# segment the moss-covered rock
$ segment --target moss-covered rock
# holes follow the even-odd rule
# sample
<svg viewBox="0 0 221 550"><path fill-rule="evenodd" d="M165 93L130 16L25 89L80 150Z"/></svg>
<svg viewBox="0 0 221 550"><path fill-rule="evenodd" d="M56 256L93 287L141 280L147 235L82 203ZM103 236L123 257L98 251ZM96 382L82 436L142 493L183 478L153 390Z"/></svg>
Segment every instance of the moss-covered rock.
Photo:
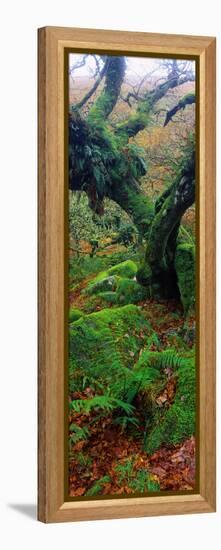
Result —
<svg viewBox="0 0 221 550"><path fill-rule="evenodd" d="M120 304L124 305L132 303L133 304L143 300L148 297L148 291L149 290L144 287L143 287L136 281L126 278L120 278L118 282L116 296L117 302L120 306Z"/></svg>
<svg viewBox="0 0 221 550"><path fill-rule="evenodd" d="M108 303L113 304L122 305L135 304L149 297L149 289L141 286L135 280L127 278L117 277L117 285L115 290L105 290L105 288L102 284L109 280L105 279L100 282L104 291L98 293L98 296ZM98 282L89 289L90 293L94 291L99 288L100 283Z"/></svg>
<svg viewBox="0 0 221 550"><path fill-rule="evenodd" d="M180 365L175 371L175 375L177 380L177 387L174 401L170 407L159 414L156 409L152 422L152 429L147 436L147 438L145 450L150 454L161 447L161 445L176 444L183 441L195 433L196 394L195 365L195 356L182 358Z"/></svg>
<svg viewBox="0 0 221 550"><path fill-rule="evenodd" d="M88 372L90 376L90 380L93 378L95 385L104 380L108 381L108 377L113 377L113 370L117 369L117 372L125 368L131 368L136 360L140 349L144 346L152 332L150 325L145 318L140 308L134 305L128 305L119 308L105 309L98 312L87 315L70 325L69 347L70 359L70 377L87 377Z"/></svg>
<svg viewBox="0 0 221 550"><path fill-rule="evenodd" d="M69 309L69 322L71 323L77 320L83 316L84 316L84 313L80 310L79 309L74 307L71 305Z"/></svg>
<svg viewBox="0 0 221 550"><path fill-rule="evenodd" d="M184 309L185 316L187 315L192 307L194 307L195 299L195 247L190 243L182 243L177 246L175 258L175 266L177 275L178 283L181 299Z"/></svg>
<svg viewBox="0 0 221 550"><path fill-rule="evenodd" d="M112 267L108 269L108 275L117 275L123 277L131 278L135 277L135 276L137 272L137 266L135 262L131 260L127 260L123 262Z"/></svg>
<svg viewBox="0 0 221 550"><path fill-rule="evenodd" d="M116 290L118 281L118 277L115 275L111 275L109 276L104 278L100 280L97 280L94 284L90 284L87 288L86 293L90 295L92 294L96 294L104 292L111 292Z"/></svg>
<svg viewBox="0 0 221 550"><path fill-rule="evenodd" d="M88 288L91 286L112 276L119 276L129 278L134 278L137 272L137 265L131 260L127 260L114 266L105 271L100 272L93 280L89 282Z"/></svg>
<svg viewBox="0 0 221 550"><path fill-rule="evenodd" d="M113 291L105 291L107 292L102 292L98 294L99 298L100 298L106 302L110 304L117 304L117 293Z"/></svg>

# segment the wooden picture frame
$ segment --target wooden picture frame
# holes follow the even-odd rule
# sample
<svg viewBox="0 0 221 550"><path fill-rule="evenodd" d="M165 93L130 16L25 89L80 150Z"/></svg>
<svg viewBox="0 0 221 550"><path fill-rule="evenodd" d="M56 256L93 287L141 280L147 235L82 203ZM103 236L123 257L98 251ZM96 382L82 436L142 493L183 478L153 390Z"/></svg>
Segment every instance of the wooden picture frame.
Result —
<svg viewBox="0 0 221 550"><path fill-rule="evenodd" d="M39 29L39 78L38 82L39 96L39 359L38 384L39 422L38 460L38 520L45 522L55 522L162 515L210 512L215 512L215 482L216 478L215 461L215 105L215 37L185 36L71 28L46 27ZM64 187L65 178L64 79L64 52L66 48L73 48L77 51L120 52L131 54L151 54L195 56L199 64L199 202L199 301L199 396L199 491L195 494L154 496L100 500L64 501L64 386L67 358L65 334L65 272L64 265L66 260L65 241L65 223L66 207Z"/></svg>

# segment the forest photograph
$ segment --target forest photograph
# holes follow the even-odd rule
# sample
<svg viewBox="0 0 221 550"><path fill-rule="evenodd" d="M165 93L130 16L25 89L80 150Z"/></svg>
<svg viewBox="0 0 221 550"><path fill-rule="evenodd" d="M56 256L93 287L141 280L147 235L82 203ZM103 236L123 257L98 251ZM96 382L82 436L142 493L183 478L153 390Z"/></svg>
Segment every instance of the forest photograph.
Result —
<svg viewBox="0 0 221 550"><path fill-rule="evenodd" d="M197 406L196 315L196 272L197 242L196 235L197 215L195 170L196 134L196 68L194 59L68 53L68 60L68 268L68 293L69 307L68 332L68 497L87 499L142 496L164 493L197 491Z"/></svg>

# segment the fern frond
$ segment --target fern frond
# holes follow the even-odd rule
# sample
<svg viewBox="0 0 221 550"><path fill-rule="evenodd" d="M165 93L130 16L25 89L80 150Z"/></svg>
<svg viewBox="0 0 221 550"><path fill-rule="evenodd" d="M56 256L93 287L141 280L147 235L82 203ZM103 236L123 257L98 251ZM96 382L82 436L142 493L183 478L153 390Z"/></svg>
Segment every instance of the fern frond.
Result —
<svg viewBox="0 0 221 550"><path fill-rule="evenodd" d="M85 426L86 427L81 427L74 423L72 423L69 428L71 433L69 440L70 442L74 444L82 440L86 440L88 437L90 433L88 428Z"/></svg>
<svg viewBox="0 0 221 550"><path fill-rule="evenodd" d="M94 409L99 408L108 412L112 411L114 407L113 400L114 399L110 398L106 395L101 395L103 396L96 396L90 399L79 399L72 401L70 405L73 410L78 413L81 412L84 414L90 413L90 411Z"/></svg>
<svg viewBox="0 0 221 550"><path fill-rule="evenodd" d="M150 351L145 349L134 368L135 370L139 370L140 368L149 367L160 370L160 369L168 367L173 368L178 368L186 362L186 358L179 355L175 349L171 348L160 352Z"/></svg>
<svg viewBox="0 0 221 550"><path fill-rule="evenodd" d="M111 480L111 478L107 475L105 476L93 483L93 484L89 490L84 494L87 496L94 496L98 494L102 491L103 485L110 482Z"/></svg>
<svg viewBox="0 0 221 550"><path fill-rule="evenodd" d="M127 402L123 401L119 399L114 398L112 399L114 406L121 409L128 415L129 415L133 412L135 408L130 404Z"/></svg>

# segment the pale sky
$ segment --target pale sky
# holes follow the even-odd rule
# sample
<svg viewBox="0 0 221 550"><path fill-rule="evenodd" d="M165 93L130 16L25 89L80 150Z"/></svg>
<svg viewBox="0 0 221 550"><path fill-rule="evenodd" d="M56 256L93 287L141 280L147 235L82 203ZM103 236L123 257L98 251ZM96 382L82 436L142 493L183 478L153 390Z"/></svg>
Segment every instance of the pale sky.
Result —
<svg viewBox="0 0 221 550"><path fill-rule="evenodd" d="M152 72L155 68L154 77L158 76L161 77L166 76L164 68L160 66L162 62L167 61L164 59L155 58L139 57L130 57L126 56L127 66L126 72L126 76L132 74L137 74L138 77L142 77L146 73ZM91 72L95 69L95 62L93 57L89 55L87 59L86 65L74 71L74 77L86 76L90 76ZM69 54L69 67L76 63L76 61L84 54ZM188 61L188 68L195 72L195 61ZM181 64L185 62L185 60L180 60Z"/></svg>

